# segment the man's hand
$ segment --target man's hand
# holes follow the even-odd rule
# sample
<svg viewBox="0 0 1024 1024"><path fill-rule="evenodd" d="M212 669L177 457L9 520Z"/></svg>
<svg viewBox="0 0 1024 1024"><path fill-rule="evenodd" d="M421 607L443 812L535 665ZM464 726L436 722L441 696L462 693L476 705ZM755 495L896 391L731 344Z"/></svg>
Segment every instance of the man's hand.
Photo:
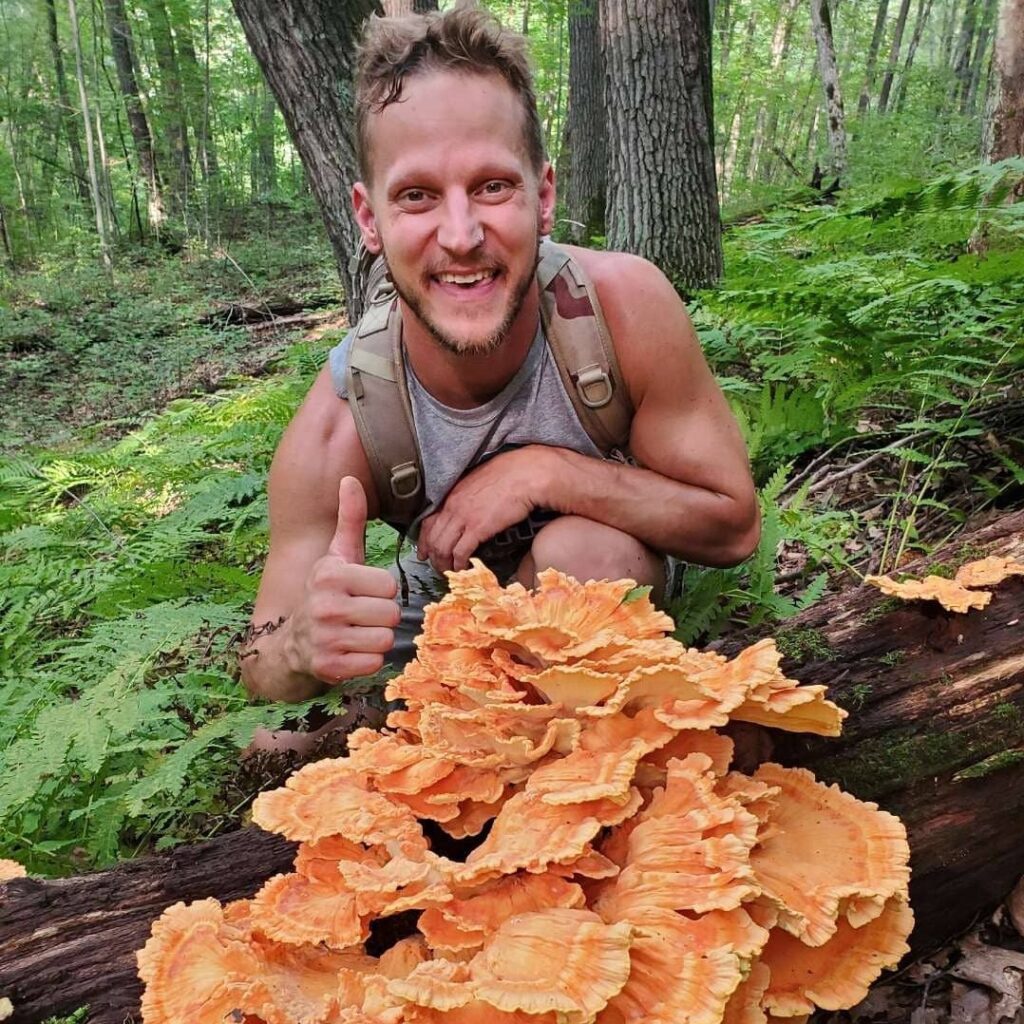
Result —
<svg viewBox="0 0 1024 1024"><path fill-rule="evenodd" d="M395 601L397 585L386 569L365 566L364 542L368 502L357 478L349 476L340 481L337 526L327 552L313 566L306 581L304 599L289 621L285 657L290 670L332 684L354 677L371 674L382 667L385 655L394 644L394 628L400 620L400 610Z"/></svg>
<svg viewBox="0 0 1024 1024"><path fill-rule="evenodd" d="M545 506L542 491L548 449L538 444L500 453L474 469L456 483L445 499L441 508L422 522L417 545L418 557L430 562L437 572L468 568L470 557L479 545L527 517L535 508Z"/></svg>

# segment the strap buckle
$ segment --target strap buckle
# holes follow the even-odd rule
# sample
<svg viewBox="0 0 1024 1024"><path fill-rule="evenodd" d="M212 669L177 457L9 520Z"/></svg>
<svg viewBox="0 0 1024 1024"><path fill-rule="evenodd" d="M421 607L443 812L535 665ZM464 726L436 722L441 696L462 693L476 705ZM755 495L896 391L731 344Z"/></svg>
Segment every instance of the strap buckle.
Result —
<svg viewBox="0 0 1024 1024"><path fill-rule="evenodd" d="M587 408L594 409L602 408L612 400L613 385L609 374L597 364L591 364L572 376L581 401Z"/></svg>
<svg viewBox="0 0 1024 1024"><path fill-rule="evenodd" d="M402 501L410 499L419 493L421 486L421 477L419 467L413 462L407 462L393 467L391 471L390 485L392 494L397 500Z"/></svg>

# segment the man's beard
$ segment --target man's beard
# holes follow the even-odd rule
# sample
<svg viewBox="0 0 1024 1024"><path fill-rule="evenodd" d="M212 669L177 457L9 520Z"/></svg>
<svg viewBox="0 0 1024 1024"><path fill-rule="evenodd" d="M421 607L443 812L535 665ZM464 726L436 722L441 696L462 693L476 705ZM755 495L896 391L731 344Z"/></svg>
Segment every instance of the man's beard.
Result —
<svg viewBox="0 0 1024 1024"><path fill-rule="evenodd" d="M484 338L471 343L461 342L444 330L426 314L423 301L392 276L391 280L397 293L443 350L457 356L488 355L501 348L522 308L536 275L536 266L539 259L539 236L537 242L538 256L533 265L516 284L504 316L493 332Z"/></svg>

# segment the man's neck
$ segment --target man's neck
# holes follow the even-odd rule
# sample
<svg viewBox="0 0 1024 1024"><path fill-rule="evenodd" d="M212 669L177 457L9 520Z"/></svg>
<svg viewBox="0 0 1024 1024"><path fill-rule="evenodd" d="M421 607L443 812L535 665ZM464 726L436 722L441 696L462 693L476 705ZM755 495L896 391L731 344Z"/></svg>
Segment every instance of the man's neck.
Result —
<svg viewBox="0 0 1024 1024"><path fill-rule="evenodd" d="M523 364L535 338L540 316L538 292L535 284L528 294L505 339L497 349L483 354L456 354L442 347L410 309L400 300L403 322L403 340L407 359L420 384L438 401L452 408L462 409L473 408L490 400L506 386Z"/></svg>

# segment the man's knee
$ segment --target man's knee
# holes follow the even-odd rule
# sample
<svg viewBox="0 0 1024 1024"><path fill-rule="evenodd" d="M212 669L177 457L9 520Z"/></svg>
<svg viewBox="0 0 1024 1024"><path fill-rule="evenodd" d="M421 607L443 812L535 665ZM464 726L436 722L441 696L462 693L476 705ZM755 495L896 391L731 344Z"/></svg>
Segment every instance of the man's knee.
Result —
<svg viewBox="0 0 1024 1024"><path fill-rule="evenodd" d="M580 580L632 578L642 585L650 585L659 591L664 585L664 558L630 535L613 527L578 516L567 515L554 520L538 532L518 575L521 582L532 586L533 579L524 579L548 568L555 568Z"/></svg>

